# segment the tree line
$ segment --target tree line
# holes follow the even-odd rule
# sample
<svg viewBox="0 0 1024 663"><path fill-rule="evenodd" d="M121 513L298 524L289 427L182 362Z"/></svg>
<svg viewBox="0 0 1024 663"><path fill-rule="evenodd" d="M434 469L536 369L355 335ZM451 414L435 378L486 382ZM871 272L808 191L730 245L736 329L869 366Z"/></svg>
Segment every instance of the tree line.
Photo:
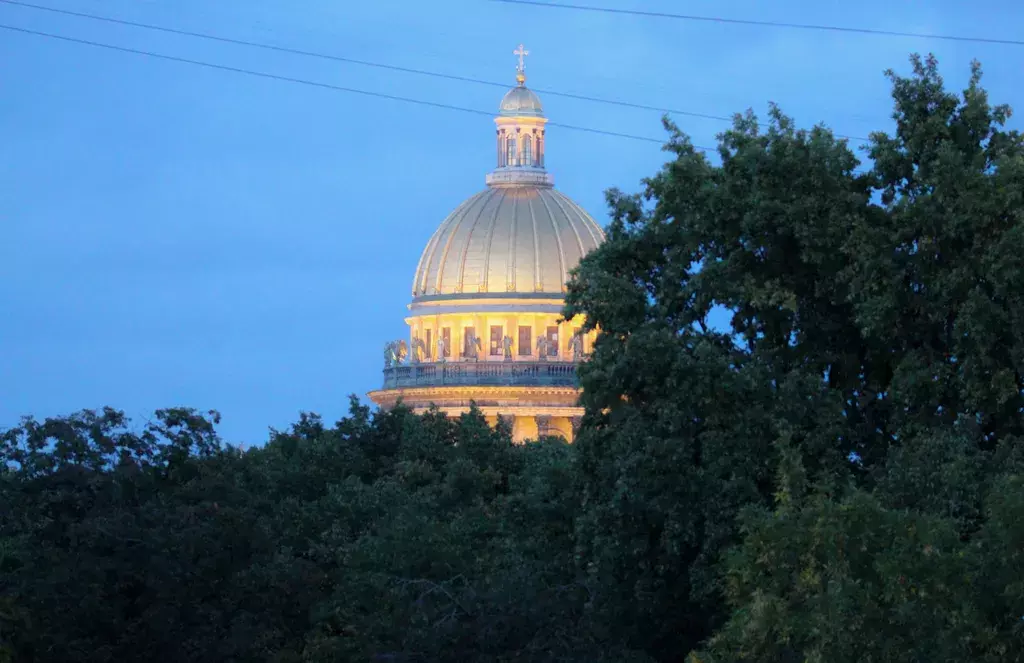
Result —
<svg viewBox="0 0 1024 663"><path fill-rule="evenodd" d="M246 452L220 442L217 413L167 408L139 426L112 408L39 421L28 416L0 437L0 661L319 661L828 662L1024 661L1024 139L1005 127L1011 109L989 103L976 63L966 90L947 91L934 58L913 57L909 76L890 72L895 132L872 132L864 166L850 145L821 126L801 130L777 107L764 121L747 112L720 136L716 164L667 119L669 161L633 195L610 190L607 241L583 260L570 281L565 310L599 331L591 359L579 369L586 414L574 445L553 438L517 445L504 425L491 429L477 411L455 418L407 411L373 412L353 398L348 415L331 425L312 413Z"/></svg>

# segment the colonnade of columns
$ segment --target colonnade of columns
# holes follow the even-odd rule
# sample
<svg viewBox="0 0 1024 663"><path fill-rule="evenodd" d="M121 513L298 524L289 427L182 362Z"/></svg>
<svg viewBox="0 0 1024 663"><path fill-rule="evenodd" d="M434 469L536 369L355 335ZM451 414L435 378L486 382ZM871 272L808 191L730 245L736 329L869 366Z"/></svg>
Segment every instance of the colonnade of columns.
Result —
<svg viewBox="0 0 1024 663"><path fill-rule="evenodd" d="M579 327L570 321L558 321L558 317L553 315L516 315L471 314L416 317L410 320L410 348L415 348L417 337L423 344L422 361L439 361L437 338L447 336L446 361L458 361L467 359L467 335L470 330L480 342L479 361L501 361L505 360L503 346L499 341L508 335L512 341L512 361L536 361L540 358L538 340L542 335L549 338L549 348L544 358L553 361L571 361L573 357L571 342ZM498 342L492 354L492 328L500 328ZM529 342L529 347L523 348L520 344ZM521 333L521 328L527 328L529 332ZM584 352L589 350L585 339ZM551 340L552 333L556 338Z"/></svg>
<svg viewBox="0 0 1024 663"><path fill-rule="evenodd" d="M529 439L538 439L551 436L564 438L568 442L574 441L580 428L581 417L575 416L571 417L544 415L510 415L498 414L490 423L496 426L500 420L512 433L514 440L521 441Z"/></svg>
<svg viewBox="0 0 1024 663"><path fill-rule="evenodd" d="M545 130L533 128L530 132L523 132L519 126L515 130L502 128L497 130L497 164L499 168L505 167L520 166L540 168L544 168L545 144Z"/></svg>

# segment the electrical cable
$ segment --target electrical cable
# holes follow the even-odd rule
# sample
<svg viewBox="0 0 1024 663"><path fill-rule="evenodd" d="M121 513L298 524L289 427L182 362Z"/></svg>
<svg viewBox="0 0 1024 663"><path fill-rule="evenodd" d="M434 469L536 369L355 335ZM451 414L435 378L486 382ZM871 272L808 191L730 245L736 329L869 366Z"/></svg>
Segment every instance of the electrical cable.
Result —
<svg viewBox="0 0 1024 663"><path fill-rule="evenodd" d="M787 28L864 34L886 36L919 38L940 40L1024 46L1024 40L1018 40L950 35L905 32L875 29L769 21L677 14L671 13L579 5L555 2L542 2L538 0L490 0L502 3L594 12L696 21L760 26L764 27Z"/></svg>
<svg viewBox="0 0 1024 663"><path fill-rule="evenodd" d="M14 26L0 24L1 29L73 43L107 49L112 51L144 56L178 63L186 64L284 82L299 84L330 90L350 93L437 108L493 117L493 113L488 111L370 91L247 69L125 47ZM548 121L549 126L583 132L654 143L664 146L667 140L638 135ZM694 149L713 154L718 149L693 144ZM866 171L855 170L853 174L866 174Z"/></svg>
<svg viewBox="0 0 1024 663"><path fill-rule="evenodd" d="M126 47L7 25L0 24L1 29L121 52L150 57L169 61L303 85L420 105L493 117L493 112L447 104L342 86L214 63ZM664 145L667 141L662 139L588 127L552 122L547 125L572 130L655 143ZM694 146L706 151L711 148Z"/></svg>
<svg viewBox="0 0 1024 663"><path fill-rule="evenodd" d="M232 38L203 32L198 32L92 14L40 5L19 0L0 0L0 3L115 24L210 40L228 44L239 45L284 53L330 60L352 64L457 81L485 85L507 89L510 85L505 83L393 65L252 41ZM731 122L732 118L727 116L687 111L671 108L654 106L619 100L556 91L551 89L533 88L538 93L555 96L677 115ZM852 135L836 134L839 138L867 142L867 138Z"/></svg>

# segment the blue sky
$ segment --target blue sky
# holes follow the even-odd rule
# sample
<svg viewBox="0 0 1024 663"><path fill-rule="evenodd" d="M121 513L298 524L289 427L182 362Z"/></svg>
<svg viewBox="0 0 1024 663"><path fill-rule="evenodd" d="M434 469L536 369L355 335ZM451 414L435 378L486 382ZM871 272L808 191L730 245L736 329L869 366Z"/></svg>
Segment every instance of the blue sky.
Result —
<svg viewBox="0 0 1024 663"><path fill-rule="evenodd" d="M489 118L217 71L0 30L0 428L16 424L20 415L49 416L111 404L138 420L156 408L181 405L220 410L225 440L255 444L266 440L268 427L286 428L305 409L333 420L345 413L348 395L379 387L382 343L404 334L403 317L418 256L433 230L459 202L483 188L483 176L493 165L493 126ZM341 0L38 0L39 4L451 74L514 83L514 47L521 41L527 45L529 83L535 87L720 115L778 103L804 126L823 121L840 133L860 136L891 125L886 67L905 72L910 51L935 52L950 85L963 86L973 57L982 61L992 99L1024 109L1024 47L674 21L465 0L356 2ZM282 75L485 110L495 110L502 93L498 88L405 74L170 35L0 4L0 23ZM898 0L861 2L592 0L609 7L1020 39L1024 13L1021 3ZM549 133L548 164L559 187L605 224L604 190L612 185L632 191L666 159L658 145L553 128ZM542 98L552 121L661 138L658 114L550 96ZM724 122L678 117L698 145L712 145Z"/></svg>

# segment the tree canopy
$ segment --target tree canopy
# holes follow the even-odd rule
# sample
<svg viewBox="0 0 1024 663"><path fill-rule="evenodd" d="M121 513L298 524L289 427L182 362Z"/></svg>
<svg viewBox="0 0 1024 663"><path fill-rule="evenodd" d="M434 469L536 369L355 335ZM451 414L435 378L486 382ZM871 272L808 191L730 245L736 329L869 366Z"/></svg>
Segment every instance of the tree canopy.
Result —
<svg viewBox="0 0 1024 663"><path fill-rule="evenodd" d="M891 73L896 133L873 132L867 151L874 166L864 170L847 144L822 127L801 131L776 108L764 127L748 112L721 138L716 166L670 123L672 160L636 194L608 193L614 216L606 243L583 261L569 290L569 313L587 313L589 326L602 330L593 359L581 371L588 417L576 448L584 504L577 528L595 579L616 589L604 592L604 628L664 661L700 647L699 661L870 661L1021 660L1023 635L1020 464L1024 314L1024 153L1020 133L1002 129L1010 109L989 104L975 63L968 88L959 96L946 90L933 59L914 58L909 78ZM716 306L730 316L726 330L708 324Z"/></svg>
<svg viewBox="0 0 1024 663"><path fill-rule="evenodd" d="M440 413L372 412L353 398L349 414L331 426L312 413L246 452L223 444L216 434L218 414L168 408L140 427L112 408L39 421L28 417L0 438L0 661L419 661L848 662L1024 661L1024 139L1005 127L1010 109L989 103L976 63L965 91L947 91L934 59L913 57L910 75L891 73L895 132L873 132L863 164L850 144L822 126L801 130L777 107L764 122L748 111L720 136L717 158L702 153L668 120L670 161L635 194L608 192L612 218L605 243L581 262L569 285L565 315L583 314L598 334L592 357L579 370L586 414L575 445L554 439L513 445L508 428L491 429L477 411L452 420Z"/></svg>

